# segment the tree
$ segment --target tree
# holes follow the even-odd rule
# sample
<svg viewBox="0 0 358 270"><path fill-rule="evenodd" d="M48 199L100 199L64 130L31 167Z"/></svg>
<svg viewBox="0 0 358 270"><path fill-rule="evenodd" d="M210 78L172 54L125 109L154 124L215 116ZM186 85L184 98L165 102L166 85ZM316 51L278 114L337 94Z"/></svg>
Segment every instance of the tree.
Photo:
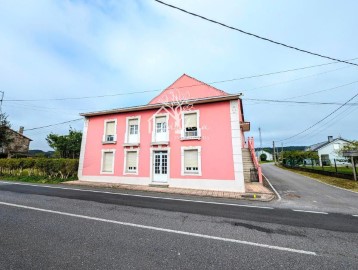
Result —
<svg viewBox="0 0 358 270"><path fill-rule="evenodd" d="M337 152L342 156L345 151L358 151L358 141L352 141L351 143L347 144L346 144ZM354 159L357 163L358 161L358 157L354 157Z"/></svg>
<svg viewBox="0 0 358 270"><path fill-rule="evenodd" d="M266 161L267 159L267 155L264 153L263 152L260 156L260 160L262 161Z"/></svg>
<svg viewBox="0 0 358 270"><path fill-rule="evenodd" d="M82 136L82 132L74 130L75 129L70 128L69 133L68 135L61 135L50 133L46 138L47 143L48 141L49 146L55 150L55 156L59 156L62 158L79 158L80 153Z"/></svg>
<svg viewBox="0 0 358 270"><path fill-rule="evenodd" d="M10 130L11 126L9 121L7 119L8 116L4 113L0 112L0 152L2 152L6 151L10 144L13 140L11 136Z"/></svg>

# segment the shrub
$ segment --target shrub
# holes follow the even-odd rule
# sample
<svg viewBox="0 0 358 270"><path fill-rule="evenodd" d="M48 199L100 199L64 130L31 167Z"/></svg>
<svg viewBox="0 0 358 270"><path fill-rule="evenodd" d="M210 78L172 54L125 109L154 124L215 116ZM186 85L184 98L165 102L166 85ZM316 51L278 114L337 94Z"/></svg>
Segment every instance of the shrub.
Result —
<svg viewBox="0 0 358 270"><path fill-rule="evenodd" d="M263 152L260 156L260 160L262 161L266 161L267 159L267 155L264 153Z"/></svg>
<svg viewBox="0 0 358 270"><path fill-rule="evenodd" d="M15 159L0 159L0 175L7 176L32 176L36 177L40 176L46 179L60 179L64 180L77 177L78 159L65 159L61 158L59 159L37 158L19 158Z"/></svg>

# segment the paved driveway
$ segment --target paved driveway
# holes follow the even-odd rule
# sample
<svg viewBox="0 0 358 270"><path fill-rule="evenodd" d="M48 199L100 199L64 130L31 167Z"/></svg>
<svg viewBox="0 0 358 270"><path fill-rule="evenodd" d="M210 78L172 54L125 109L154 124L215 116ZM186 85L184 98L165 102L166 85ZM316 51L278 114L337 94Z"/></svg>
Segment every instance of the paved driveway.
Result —
<svg viewBox="0 0 358 270"><path fill-rule="evenodd" d="M309 210L345 213L358 215L358 193L353 192L340 189L327 185L321 183L310 178L279 168L273 164L263 164L262 166L263 172L278 192L282 198L281 200L274 203L281 207Z"/></svg>

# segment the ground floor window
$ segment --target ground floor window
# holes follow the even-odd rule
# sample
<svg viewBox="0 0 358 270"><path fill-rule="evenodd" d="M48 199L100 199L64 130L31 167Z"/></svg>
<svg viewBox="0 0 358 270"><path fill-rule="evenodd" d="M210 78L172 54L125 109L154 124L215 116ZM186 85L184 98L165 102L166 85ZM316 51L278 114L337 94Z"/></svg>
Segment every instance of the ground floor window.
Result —
<svg viewBox="0 0 358 270"><path fill-rule="evenodd" d="M138 171L138 151L126 151L125 172L126 173L137 173Z"/></svg>
<svg viewBox="0 0 358 270"><path fill-rule="evenodd" d="M114 151L109 151L105 150L107 151L102 151L102 161L101 172L104 173L113 173L114 171Z"/></svg>
<svg viewBox="0 0 358 270"><path fill-rule="evenodd" d="M201 175L201 151L200 147L183 147L182 150L182 174L185 175Z"/></svg>

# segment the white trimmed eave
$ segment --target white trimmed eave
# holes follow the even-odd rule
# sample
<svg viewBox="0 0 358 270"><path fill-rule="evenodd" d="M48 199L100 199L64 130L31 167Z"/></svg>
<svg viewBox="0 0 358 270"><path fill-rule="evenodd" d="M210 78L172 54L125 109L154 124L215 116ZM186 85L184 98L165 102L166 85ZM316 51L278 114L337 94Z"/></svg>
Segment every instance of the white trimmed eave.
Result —
<svg viewBox="0 0 358 270"><path fill-rule="evenodd" d="M165 106L165 104L159 103L157 104L152 104L137 106L108 110L93 112L84 113L80 113L81 116L89 117L94 116L105 115L110 114L127 112L140 111L154 109L158 109L164 106ZM223 101L228 101L238 99L243 95L241 94L237 94L233 95L225 95L221 96L211 97L196 99L190 99L186 101L187 103L192 104L199 104L216 102Z"/></svg>

